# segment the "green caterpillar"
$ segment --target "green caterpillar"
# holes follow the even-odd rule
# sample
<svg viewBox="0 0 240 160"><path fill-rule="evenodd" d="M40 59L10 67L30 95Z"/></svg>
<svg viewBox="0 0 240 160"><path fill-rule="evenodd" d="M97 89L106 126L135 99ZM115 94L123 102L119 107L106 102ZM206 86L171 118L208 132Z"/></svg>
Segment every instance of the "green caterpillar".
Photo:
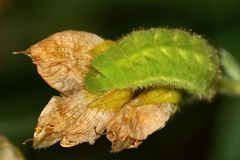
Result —
<svg viewBox="0 0 240 160"><path fill-rule="evenodd" d="M130 88L134 89L143 88L147 88L153 86L161 86L174 88L187 91L188 93L202 98L210 99L215 95L219 71L219 58L216 50L207 43L204 39L197 35L189 33L185 31L177 29L172 29L159 28L155 29L152 29L133 32L119 41L112 45L92 61L92 67L84 79L85 86L89 91L96 92L102 92L114 89L119 89Z"/></svg>

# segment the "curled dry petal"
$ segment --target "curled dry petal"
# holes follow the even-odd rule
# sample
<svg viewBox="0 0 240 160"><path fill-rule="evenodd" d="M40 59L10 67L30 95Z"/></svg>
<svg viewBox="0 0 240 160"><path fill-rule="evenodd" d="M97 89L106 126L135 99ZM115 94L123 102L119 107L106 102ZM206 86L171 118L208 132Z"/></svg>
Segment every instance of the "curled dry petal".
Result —
<svg viewBox="0 0 240 160"><path fill-rule="evenodd" d="M82 89L79 93L66 97L53 97L46 107L45 107L40 116L38 120L38 124L35 131L34 136L34 142L33 144L34 148L42 148L47 147L54 144L59 141L62 147L69 147L85 142L94 143L96 139L100 137L105 130L107 125L114 115L116 111L120 109L126 102L130 100L132 93L130 90L113 90L108 92L103 95L94 95ZM109 99L110 96L113 99Z"/></svg>
<svg viewBox="0 0 240 160"><path fill-rule="evenodd" d="M107 137L112 143L112 152L118 152L124 150L124 149L135 148L145 139L147 138L147 136L160 129L163 128L170 117L176 110L176 104L181 98L179 93L172 90L162 89L155 89L148 91L141 94L136 98L124 106L113 118L107 128Z"/></svg>
<svg viewBox="0 0 240 160"><path fill-rule="evenodd" d="M104 40L94 34L81 31L74 31L70 30L53 34L49 37L33 45L25 53L30 56L37 67L38 72L41 76L50 86L64 94L71 94L78 91L82 88L83 84L83 76L88 72L90 65L90 61L92 57L88 52Z"/></svg>

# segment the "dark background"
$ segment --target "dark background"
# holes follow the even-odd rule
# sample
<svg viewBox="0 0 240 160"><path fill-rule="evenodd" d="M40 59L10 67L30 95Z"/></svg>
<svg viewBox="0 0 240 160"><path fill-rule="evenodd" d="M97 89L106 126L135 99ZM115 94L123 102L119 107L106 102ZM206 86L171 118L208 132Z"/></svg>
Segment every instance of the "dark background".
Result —
<svg viewBox="0 0 240 160"><path fill-rule="evenodd" d="M145 1L133 0L123 0L119 1L101 0L98 1L88 0L0 0L0 122L0 133L6 136L21 149L28 160L40 160L95 159L130 159L134 160L145 159L212 160L240 160L240 98L219 95L214 99L212 103L204 102L199 102L189 105L183 106L181 110L168 124L164 129L153 134L137 149L124 151L117 154L110 154L110 142L104 138L99 139L94 146L84 144L68 149L61 148L58 144L46 149L40 150L32 150L30 143L23 147L22 143L26 138L31 138L37 121L38 116L51 97L58 94L44 82L37 73L35 67L27 56L19 55L12 55L12 51L25 50L31 45L53 33L68 29L82 30L95 33L106 38L116 39L129 32L140 28L159 27L174 27L187 29L191 29L195 32L204 36L212 44L217 48L225 48L233 54L240 62L240 1L236 0L209 0L193 1L183 0L149 0Z"/></svg>

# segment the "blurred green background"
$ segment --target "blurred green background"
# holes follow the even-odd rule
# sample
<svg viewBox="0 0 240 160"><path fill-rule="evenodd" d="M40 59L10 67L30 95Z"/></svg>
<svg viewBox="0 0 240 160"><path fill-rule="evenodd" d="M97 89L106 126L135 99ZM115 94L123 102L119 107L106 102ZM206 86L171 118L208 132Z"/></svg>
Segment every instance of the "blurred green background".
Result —
<svg viewBox="0 0 240 160"><path fill-rule="evenodd" d="M149 0L145 1L133 0L123 0L119 1L101 0L97 1L87 0L0 0L0 85L1 89L0 96L0 134L4 134L15 144L21 149L28 160L54 160L87 159L91 160L100 159L145 159L212 160L240 160L240 98L219 95L214 99L212 103L204 102L199 102L181 107L181 111L172 119L164 129L153 134L136 150L129 150L116 154L110 154L110 142L105 138L99 139L94 146L84 144L71 148L65 149L57 145L41 150L33 150L30 144L23 146L22 143L25 139L32 137L33 131L37 121L38 116L51 97L58 94L44 82L37 73L35 67L27 56L19 55L11 55L13 51L25 50L31 45L53 33L68 29L82 30L96 33L106 38L116 39L129 32L140 28L159 27L174 27L187 29L191 29L195 32L202 35L209 40L209 42L218 48L224 48L231 52L240 61L240 0L203 0L199 1L179 0Z"/></svg>

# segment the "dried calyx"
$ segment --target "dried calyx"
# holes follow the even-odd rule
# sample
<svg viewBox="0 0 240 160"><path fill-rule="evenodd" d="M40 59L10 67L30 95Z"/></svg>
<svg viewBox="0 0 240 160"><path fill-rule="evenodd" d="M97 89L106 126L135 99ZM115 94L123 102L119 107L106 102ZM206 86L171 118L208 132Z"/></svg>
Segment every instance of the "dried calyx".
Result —
<svg viewBox="0 0 240 160"><path fill-rule="evenodd" d="M64 31L55 34L45 39L30 47L25 53L32 58L33 63L37 65L38 72L45 81L52 87L60 92L62 96L54 96L49 102L40 115L34 135L34 139L33 144L34 148L44 148L52 145L60 141L61 146L66 147L74 146L84 142L92 144L106 131L107 137L112 143L112 152L118 152L125 149L135 148L152 133L164 127L167 121L176 110L178 105L181 100L181 94L176 89L162 88L154 88L145 90L137 95L130 89L116 90L111 90L105 93L97 94L91 93L84 89L83 78L89 70L91 66L91 60L111 45L112 41L105 41L96 35L91 33L75 31Z"/></svg>
<svg viewBox="0 0 240 160"><path fill-rule="evenodd" d="M124 149L135 148L152 133L164 127L166 123L169 119L172 114L174 114L177 108L177 105L181 98L181 95L176 91L164 88L157 88L145 91L139 95L128 103L124 105L122 109L113 117L109 124L107 128L107 137L112 143L112 152L118 152L124 150Z"/></svg>
<svg viewBox="0 0 240 160"><path fill-rule="evenodd" d="M90 62L93 57L89 53L95 46L103 42L103 39L94 34L85 32L75 31L69 30L71 31L65 31L53 34L53 35L33 45L25 52L32 60L34 64L36 64L38 72L43 79L53 88L65 95L69 95L77 92L83 88L83 77L88 71L90 66Z"/></svg>

